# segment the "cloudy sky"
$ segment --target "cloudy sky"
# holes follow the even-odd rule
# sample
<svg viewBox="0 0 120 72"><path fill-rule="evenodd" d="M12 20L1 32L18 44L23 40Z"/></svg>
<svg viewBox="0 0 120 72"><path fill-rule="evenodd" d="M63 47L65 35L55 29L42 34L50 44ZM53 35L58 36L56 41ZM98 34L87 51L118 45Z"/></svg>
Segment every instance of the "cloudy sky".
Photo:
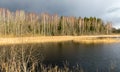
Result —
<svg viewBox="0 0 120 72"><path fill-rule="evenodd" d="M21 9L29 12L35 12L39 13L42 12L46 12L52 14L57 13L58 15L71 16L78 16L76 17L80 16L83 17L88 16L86 17L94 16L102 18L105 21L110 21L112 22L114 27L119 28L120 28L120 0L0 0L0 7L5 8L7 8L11 10L12 11L14 11L18 9L21 10Z"/></svg>

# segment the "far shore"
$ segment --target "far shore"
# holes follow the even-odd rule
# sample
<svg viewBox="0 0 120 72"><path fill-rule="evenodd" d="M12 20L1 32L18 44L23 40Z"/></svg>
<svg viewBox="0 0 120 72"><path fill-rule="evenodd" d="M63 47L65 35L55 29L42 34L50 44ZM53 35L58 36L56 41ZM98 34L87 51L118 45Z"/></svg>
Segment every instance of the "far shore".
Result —
<svg viewBox="0 0 120 72"><path fill-rule="evenodd" d="M0 37L0 45L5 45L14 44L18 44L33 43L40 43L55 42L60 42L69 41L73 41L79 43L111 43L120 42L120 35L97 35L89 36L85 35L87 36L41 36L27 37Z"/></svg>

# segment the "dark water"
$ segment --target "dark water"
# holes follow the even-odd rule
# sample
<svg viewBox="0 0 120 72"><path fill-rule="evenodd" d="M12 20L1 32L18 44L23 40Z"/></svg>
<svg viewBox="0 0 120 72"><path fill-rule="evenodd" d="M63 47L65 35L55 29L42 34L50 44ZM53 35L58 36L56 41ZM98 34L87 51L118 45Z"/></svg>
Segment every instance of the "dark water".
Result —
<svg viewBox="0 0 120 72"><path fill-rule="evenodd" d="M58 65L59 67L63 67L65 63L66 64L67 62L67 64L70 68L74 68L74 66L79 65L84 71L85 72L97 72L95 71L102 72L112 72L110 71L116 72L120 72L120 45L119 43L105 44L83 44L71 42L62 42L58 43L51 43L37 44L33 44L27 45L28 49L29 47L33 47L33 49L36 49L35 53L33 54L37 55L35 54L42 55L44 57L43 60L43 64L47 65L46 66L50 65L55 66L53 65ZM39 53L41 54L38 54ZM41 56L40 57L41 59Z"/></svg>
<svg viewBox="0 0 120 72"><path fill-rule="evenodd" d="M120 72L120 45L119 43L105 44L84 44L69 42L65 42L63 43L49 43L42 46L40 47L43 47L45 57L44 64L48 65L51 64L56 65L63 66L63 65L67 60L68 65L72 67L73 66L77 65L77 64L86 72L95 72L97 71L102 72L100 71L104 72L108 72L113 70L113 72Z"/></svg>

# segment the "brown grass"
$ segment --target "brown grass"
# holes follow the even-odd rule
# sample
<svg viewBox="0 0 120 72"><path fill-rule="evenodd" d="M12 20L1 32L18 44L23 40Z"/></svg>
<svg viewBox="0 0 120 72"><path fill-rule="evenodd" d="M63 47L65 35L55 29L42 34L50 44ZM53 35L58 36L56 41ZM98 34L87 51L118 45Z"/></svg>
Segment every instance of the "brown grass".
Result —
<svg viewBox="0 0 120 72"><path fill-rule="evenodd" d="M120 37L120 35L97 35L95 36L42 36L28 37L7 37L9 38L5 37L1 37L0 40L0 45L12 44L16 44L29 43L38 43L53 42L57 42L68 41L72 41L82 43L107 43L120 42L120 40L119 39L115 39L115 38L114 39L110 37L113 37ZM97 37L106 37L101 39L100 39Z"/></svg>
<svg viewBox="0 0 120 72"><path fill-rule="evenodd" d="M20 45L22 46L16 46L14 45L10 47L0 48L0 72L76 72L76 71L79 72L83 72L83 70L78 67L75 68L74 71L73 71L66 65L62 68L58 67L57 65L53 67L51 66L46 67L46 66L42 64L42 59L43 57L38 54L41 54L40 51L37 50L40 48L32 48L32 46L30 47L24 46ZM36 56L36 52L38 52L37 54Z"/></svg>
<svg viewBox="0 0 120 72"><path fill-rule="evenodd" d="M67 41L72 40L72 37L70 36L41 36L39 37L17 37L9 38L11 37L7 38L0 38L0 45L12 44L16 44L29 43L39 43L52 42L56 42Z"/></svg>
<svg viewBox="0 0 120 72"><path fill-rule="evenodd" d="M73 40L75 41L74 42L80 43L84 43L88 44L93 43L115 43L120 42L120 40L109 38L101 38L103 39L95 38L85 38L79 39L81 38L77 38Z"/></svg>

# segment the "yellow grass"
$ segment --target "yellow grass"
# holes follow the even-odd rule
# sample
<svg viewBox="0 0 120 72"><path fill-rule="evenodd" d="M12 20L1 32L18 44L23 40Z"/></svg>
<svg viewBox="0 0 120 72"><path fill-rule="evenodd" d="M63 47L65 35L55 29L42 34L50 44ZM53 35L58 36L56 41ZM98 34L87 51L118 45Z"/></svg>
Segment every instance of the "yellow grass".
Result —
<svg viewBox="0 0 120 72"><path fill-rule="evenodd" d="M109 38L97 39L99 38L85 38L79 39L81 38L77 39L79 38L73 40L75 41L73 42L84 43L88 44L93 43L113 43L120 42L120 40Z"/></svg>
<svg viewBox="0 0 120 72"><path fill-rule="evenodd" d="M74 40L72 41L79 43L84 43L88 44L93 43L115 43L120 42L120 39L116 38L111 38L114 37L120 37L120 35L95 35L93 36L82 36L74 38ZM99 38L99 37L103 37L104 38Z"/></svg>
<svg viewBox="0 0 120 72"><path fill-rule="evenodd" d="M29 43L39 43L52 42L56 42L67 41L72 40L72 37L70 36L41 36L39 37L13 37L9 38L11 37L7 38L0 38L0 45L12 44L16 44Z"/></svg>
<svg viewBox="0 0 120 72"><path fill-rule="evenodd" d="M53 42L59 42L68 41L72 41L82 43L107 43L120 42L120 39L114 39L110 37L120 37L120 35L97 35L95 36L42 36L28 37L1 37L0 40L0 45L12 44L16 44L29 43L38 43ZM101 38L103 39L96 38L98 37L107 37L105 38Z"/></svg>

